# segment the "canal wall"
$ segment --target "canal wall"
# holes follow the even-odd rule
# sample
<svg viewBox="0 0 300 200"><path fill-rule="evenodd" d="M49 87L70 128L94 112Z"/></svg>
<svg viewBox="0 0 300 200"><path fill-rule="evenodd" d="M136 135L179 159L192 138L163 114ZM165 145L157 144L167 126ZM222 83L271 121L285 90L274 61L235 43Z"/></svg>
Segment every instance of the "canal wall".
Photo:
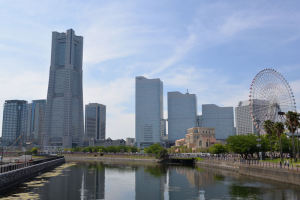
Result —
<svg viewBox="0 0 300 200"><path fill-rule="evenodd" d="M0 174L0 192L5 191L5 190L10 188L23 182L26 180L35 176L42 172L44 172L54 168L64 163L65 163L65 159L63 157L56 159L55 159L48 161L42 162L26 167L6 172Z"/></svg>
<svg viewBox="0 0 300 200"><path fill-rule="evenodd" d="M91 155L73 154L64 154L64 155L66 162L79 162L94 161L113 162L124 163L124 162L147 163L157 163L160 161L159 159L149 158L132 157L128 157L124 156L125 157L119 156L121 157L113 156L95 156Z"/></svg>
<svg viewBox="0 0 300 200"><path fill-rule="evenodd" d="M228 170L242 176L246 176L253 177L261 179L266 179L281 182L298 185L300 185L300 171L291 170L287 169L279 168L264 167L260 166L243 164L231 162L221 161L202 160L204 161L201 161L196 162L196 166L202 167L200 166L207 167L213 169L217 169Z"/></svg>

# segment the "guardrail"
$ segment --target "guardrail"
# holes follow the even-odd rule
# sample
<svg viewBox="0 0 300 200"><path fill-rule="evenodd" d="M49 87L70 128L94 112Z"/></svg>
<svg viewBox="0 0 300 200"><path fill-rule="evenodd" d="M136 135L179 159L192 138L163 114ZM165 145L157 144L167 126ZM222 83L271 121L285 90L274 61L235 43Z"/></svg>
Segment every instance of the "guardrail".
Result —
<svg viewBox="0 0 300 200"><path fill-rule="evenodd" d="M202 158L211 162L224 162L230 165L234 165L251 166L259 167L264 168L270 168L283 169L290 170L298 172L300 172L300 165L293 162L285 162L280 164L280 163L271 162L252 159L245 159L233 157L216 157L213 156L209 157L204 157Z"/></svg>
<svg viewBox="0 0 300 200"><path fill-rule="evenodd" d="M2 165L0 165L0 174L3 173L12 171L20 169L31 166L47 162L49 161L59 159L64 157L62 156L58 157L54 157L38 160L31 161L22 163L17 163Z"/></svg>

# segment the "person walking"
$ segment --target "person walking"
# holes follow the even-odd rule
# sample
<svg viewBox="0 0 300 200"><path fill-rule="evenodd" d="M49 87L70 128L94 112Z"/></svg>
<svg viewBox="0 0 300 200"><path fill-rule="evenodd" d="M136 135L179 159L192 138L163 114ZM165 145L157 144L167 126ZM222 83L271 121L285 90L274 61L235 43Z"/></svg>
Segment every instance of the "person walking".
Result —
<svg viewBox="0 0 300 200"><path fill-rule="evenodd" d="M282 161L280 159L280 168L282 168Z"/></svg>

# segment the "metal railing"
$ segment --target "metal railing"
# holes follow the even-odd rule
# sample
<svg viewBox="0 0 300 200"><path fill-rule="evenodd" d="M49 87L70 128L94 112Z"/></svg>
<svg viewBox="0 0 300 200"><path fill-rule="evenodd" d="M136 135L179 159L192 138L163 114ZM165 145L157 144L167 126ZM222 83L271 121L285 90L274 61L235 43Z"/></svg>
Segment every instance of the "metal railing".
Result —
<svg viewBox="0 0 300 200"><path fill-rule="evenodd" d="M62 156L60 157L55 157L47 158L42 160L38 160L26 162L20 163L14 163L2 165L0 165L0 174L3 173L4 173L20 169L27 167L36 165L50 161L63 158Z"/></svg>
<svg viewBox="0 0 300 200"><path fill-rule="evenodd" d="M216 163L225 162L226 164L234 166L234 165L247 166L252 167L271 168L277 169L290 170L298 172L300 172L300 164L296 164L293 162L287 162L279 163L264 161L252 159L245 159L233 157L215 157L211 156L213 157L203 157L204 159L205 160Z"/></svg>

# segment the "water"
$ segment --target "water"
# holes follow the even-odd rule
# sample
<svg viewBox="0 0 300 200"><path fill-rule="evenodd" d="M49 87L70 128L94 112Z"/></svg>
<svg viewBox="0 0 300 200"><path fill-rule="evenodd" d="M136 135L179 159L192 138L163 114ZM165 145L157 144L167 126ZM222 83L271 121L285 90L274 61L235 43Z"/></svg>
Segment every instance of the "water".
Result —
<svg viewBox="0 0 300 200"><path fill-rule="evenodd" d="M105 164L99 163L68 163L23 184L2 196L5 199L44 199L63 200L70 199L74 200L87 199L110 199L114 200L121 199L125 200L134 199L150 200L169 199L175 200L190 199L208 200L209 199L243 199L286 200L300 199L300 187L271 181L259 180L247 177L242 177L232 173L225 171L194 167L174 166L119 164Z"/></svg>

